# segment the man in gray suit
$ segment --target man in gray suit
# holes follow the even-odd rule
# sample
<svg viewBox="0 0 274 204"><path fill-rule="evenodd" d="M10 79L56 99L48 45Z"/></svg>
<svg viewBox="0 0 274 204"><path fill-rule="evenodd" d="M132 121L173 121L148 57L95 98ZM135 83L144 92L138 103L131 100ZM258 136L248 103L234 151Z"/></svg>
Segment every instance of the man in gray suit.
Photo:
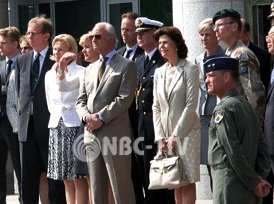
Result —
<svg viewBox="0 0 274 204"><path fill-rule="evenodd" d="M90 177L90 181L92 198L92 202L96 204L108 204L108 190L110 182L114 196L115 202L121 204L134 204L135 200L131 176L131 155L121 153L124 149L119 149L114 153L108 149L107 144L109 142L116 147L120 147L120 143L121 139L132 139L129 120L128 109L133 100L137 77L136 67L133 61L124 58L116 53L115 49L117 42L116 34L113 25L106 23L97 23L92 31L92 42L94 50L100 54L100 60L96 61L93 65L85 70L85 74L80 86L80 93L76 105L77 111L79 116L85 124L84 140L87 146L87 157ZM96 158L94 157L93 146L96 141L100 141L102 150ZM116 139L118 141L113 143Z"/></svg>
<svg viewBox="0 0 274 204"><path fill-rule="evenodd" d="M8 151L10 152L11 158L18 182L19 190L20 190L21 179L20 172L21 171L20 166L19 143L17 134L13 134L12 127L7 116L6 106L7 96L7 88L11 71L14 69L15 62L16 58L20 55L19 50L20 47L19 42L20 36L20 32L17 28L13 27L6 28L0 29L0 51L1 55L7 58L0 62L0 71L1 85L0 108L0 163L0 204L6 203L7 184L6 175L6 166L8 155Z"/></svg>
<svg viewBox="0 0 274 204"><path fill-rule="evenodd" d="M39 200L39 182L42 169L46 170L48 161L48 150L49 132L48 128L49 116L45 93L45 84L44 80L46 72L51 69L54 62L49 59L49 57L52 53L52 49L49 45L52 32L52 23L47 19L41 16L32 19L29 21L27 34L29 43L33 50L25 54L18 57L15 66L15 76L16 90L18 94L19 102L19 112L18 135L20 148L22 185L22 203L33 204L38 204ZM49 198L51 203L61 204L66 203L65 198L63 181L55 181L51 179L48 179L49 187Z"/></svg>

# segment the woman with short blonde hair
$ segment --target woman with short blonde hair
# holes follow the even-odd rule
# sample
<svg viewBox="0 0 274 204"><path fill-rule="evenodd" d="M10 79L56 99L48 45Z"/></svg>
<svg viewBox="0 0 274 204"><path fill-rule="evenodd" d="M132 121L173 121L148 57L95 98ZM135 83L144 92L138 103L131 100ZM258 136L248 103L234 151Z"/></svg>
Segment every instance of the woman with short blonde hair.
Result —
<svg viewBox="0 0 274 204"><path fill-rule="evenodd" d="M73 149L73 145L78 133L79 127L81 122L76 112L75 104L79 94L79 78L83 73L84 67L80 66L76 64L77 52L77 46L76 42L72 36L67 34L62 34L55 37L52 44L53 46L53 54L50 58L56 62L53 66L52 69L47 72L45 78L45 84L47 103L50 114L50 120L48 126L50 130L49 143L48 170L47 177L56 180L63 180L65 185L66 193L66 199L68 204L83 203L88 203L88 188L85 176L75 174L75 157ZM71 83L67 83L68 79L72 81Z"/></svg>

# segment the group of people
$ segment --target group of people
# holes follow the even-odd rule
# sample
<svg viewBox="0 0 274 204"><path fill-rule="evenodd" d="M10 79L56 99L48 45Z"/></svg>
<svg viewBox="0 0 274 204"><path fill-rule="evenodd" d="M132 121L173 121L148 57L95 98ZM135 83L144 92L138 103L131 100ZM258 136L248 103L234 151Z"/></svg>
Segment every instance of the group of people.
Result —
<svg viewBox="0 0 274 204"><path fill-rule="evenodd" d="M51 44L52 22L43 16L32 18L28 24L27 35L20 40L20 31L14 27L0 29L0 53L7 58L0 62L1 92L0 150L2 155L0 168L0 203L5 203L6 191L5 166L9 150L18 181L20 203L38 203L40 194L42 203L86 203L149 204L159 203L194 204L196 199L196 184L200 179L200 164L207 165L211 180L215 203L261 203L262 198L269 194L271 186L266 180L273 165L273 149L267 147L261 128L264 122L264 129L270 139L273 132L268 129L273 127L271 96L272 85L269 86L267 99L265 95L266 78L262 83L260 72L268 66L267 62L268 56L259 62L255 54L244 45L240 37L246 37L250 30L242 18L238 12L232 9L225 9L216 13L213 18L203 20L197 29L205 52L198 56L193 64L187 59L188 49L180 30L175 27L163 27L163 23L143 17L131 12L121 15L121 35L125 46L116 51L117 40L115 28L110 24L105 22L97 23L91 31L81 37L79 44L83 47L82 53L85 60L90 63L86 69L82 66L77 43L71 35L61 34L55 37ZM171 151L180 156L188 183L174 189L149 190L149 178L150 162L160 152ZM87 162L79 161L74 151L74 141L83 134ZM139 141L137 148L141 151L134 151L130 154L125 154L120 143L126 139ZM266 39L270 53L274 55L274 31L272 28ZM93 147L98 140L102 149L97 153ZM117 151L105 150L110 141ZM227 47L226 50L219 46L219 41L223 41ZM184 154L179 154L181 148L185 148ZM269 104L264 115L265 103Z"/></svg>

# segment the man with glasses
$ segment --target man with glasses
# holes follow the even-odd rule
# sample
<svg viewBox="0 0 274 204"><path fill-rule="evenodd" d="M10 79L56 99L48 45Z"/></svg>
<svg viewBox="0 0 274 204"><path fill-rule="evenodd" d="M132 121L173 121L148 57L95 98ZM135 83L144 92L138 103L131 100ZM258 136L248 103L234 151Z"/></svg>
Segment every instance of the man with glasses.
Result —
<svg viewBox="0 0 274 204"><path fill-rule="evenodd" d="M0 80L1 84L0 109L0 168L0 203L5 204L6 202L7 184L6 165L8 157L8 151L10 152L11 158L18 182L19 191L20 191L21 181L21 171L20 164L19 145L18 138L17 134L13 134L13 129L7 115L8 110L6 109L7 95L7 89L11 72L14 69L16 58L20 55L19 50L19 40L21 35L19 30L15 27L9 27L7 28L0 29L0 52L2 57L3 55L6 59L0 62Z"/></svg>
<svg viewBox="0 0 274 204"><path fill-rule="evenodd" d="M15 82L19 100L19 112L18 135L19 142L20 147L22 187L22 204L26 203L39 204L39 182L42 169L47 169L48 159L49 128L48 130L49 116L45 93L45 84L44 80L46 72L51 69L54 62L49 59L49 58L52 53L52 49L49 45L51 39L52 29L52 23L47 19L42 16L33 18L29 21L27 34L29 43L33 50L18 57L15 67ZM51 179L48 179L49 193L49 199L51 203L61 204L66 203L63 181L55 181Z"/></svg>
<svg viewBox="0 0 274 204"><path fill-rule="evenodd" d="M108 192L110 182L115 202L115 203L126 204L135 204L135 199L131 175L131 155L125 153L121 143L124 139L131 140L131 134L128 109L133 100L137 77L136 68L134 62L123 57L116 53L115 48L117 44L117 39L114 27L108 23L102 22L96 24L91 33L93 49L100 54L100 60L98 60L85 70L84 77L81 82L79 94L76 104L76 109L79 116L85 124L84 139L86 146L88 167L89 167L90 184L92 203L97 204L108 204ZM119 147L116 153L108 149L108 144L113 144L115 148ZM94 148L96 142L100 142L102 149L98 149Z"/></svg>
<svg viewBox="0 0 274 204"><path fill-rule="evenodd" d="M261 80L259 71L260 65L258 60L254 53L244 45L240 38L241 26L242 26L240 14L236 10L230 9L223 9L215 14L213 18L214 28L218 41L223 41L227 47L225 54L231 57L239 60L239 64L240 80L238 81L237 88L240 93L248 100L255 109L259 116L262 125L265 106L265 89L263 84Z"/></svg>

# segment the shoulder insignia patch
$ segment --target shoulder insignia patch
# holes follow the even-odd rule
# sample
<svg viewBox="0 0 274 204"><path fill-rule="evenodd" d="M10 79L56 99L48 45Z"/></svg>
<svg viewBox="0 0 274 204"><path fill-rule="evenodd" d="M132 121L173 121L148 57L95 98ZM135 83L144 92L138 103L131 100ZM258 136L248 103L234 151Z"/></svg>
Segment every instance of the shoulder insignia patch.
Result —
<svg viewBox="0 0 274 204"><path fill-rule="evenodd" d="M215 123L220 123L224 116L224 112L220 111L217 111L215 114L215 120L214 118Z"/></svg>
<svg viewBox="0 0 274 204"><path fill-rule="evenodd" d="M248 69L247 60L245 57L241 57L239 60L239 68L240 74L247 74L248 73Z"/></svg>

